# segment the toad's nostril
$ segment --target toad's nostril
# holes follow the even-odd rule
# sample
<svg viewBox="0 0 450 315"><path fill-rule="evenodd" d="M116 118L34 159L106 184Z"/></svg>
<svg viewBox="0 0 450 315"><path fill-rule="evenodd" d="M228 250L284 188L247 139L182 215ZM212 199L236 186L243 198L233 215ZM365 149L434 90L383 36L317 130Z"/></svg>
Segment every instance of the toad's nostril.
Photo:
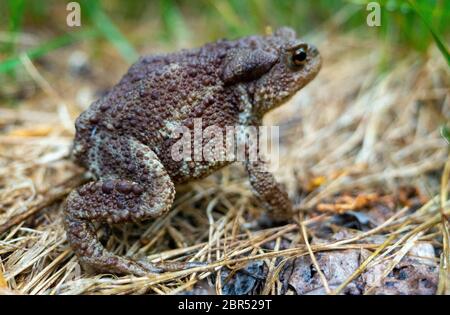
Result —
<svg viewBox="0 0 450 315"><path fill-rule="evenodd" d="M311 56L315 57L319 55L319 51L318 50L315 46L310 44L309 47L309 52Z"/></svg>

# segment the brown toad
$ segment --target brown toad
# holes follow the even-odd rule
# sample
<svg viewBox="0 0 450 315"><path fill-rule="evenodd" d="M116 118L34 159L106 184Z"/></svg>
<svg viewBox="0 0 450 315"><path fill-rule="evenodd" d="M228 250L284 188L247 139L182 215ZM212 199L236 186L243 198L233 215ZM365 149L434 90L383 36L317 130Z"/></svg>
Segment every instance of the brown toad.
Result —
<svg viewBox="0 0 450 315"><path fill-rule="evenodd" d="M143 57L133 65L117 85L111 89L107 95L93 103L76 121L76 135L72 152L75 162L88 170L95 179L69 194L65 208L65 226L70 244L81 261L100 271L140 275L170 269L115 255L104 248L97 237L92 222L122 223L159 217L171 208L175 193L175 185L203 177L230 163L230 161L212 160L175 160L172 155L172 148L177 139L173 137L174 128L183 127L193 130L195 119L202 118L202 129L213 125L221 127L237 125L259 126L265 113L285 102L317 75L321 65L321 58L316 48L296 38L295 32L288 28L281 28L271 35L263 36L251 36L232 41L224 40L207 44L200 48L169 54ZM292 204L283 188L262 165L262 161L245 162L251 184L256 194L265 204L274 218L282 220L290 218L292 211Z"/></svg>

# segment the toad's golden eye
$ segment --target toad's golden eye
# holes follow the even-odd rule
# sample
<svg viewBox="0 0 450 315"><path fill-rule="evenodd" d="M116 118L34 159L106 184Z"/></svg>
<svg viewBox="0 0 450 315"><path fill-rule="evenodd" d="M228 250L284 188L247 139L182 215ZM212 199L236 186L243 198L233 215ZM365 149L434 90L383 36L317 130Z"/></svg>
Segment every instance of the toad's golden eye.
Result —
<svg viewBox="0 0 450 315"><path fill-rule="evenodd" d="M307 58L307 54L304 48L298 48L292 55L292 63L295 65L299 66L304 64Z"/></svg>

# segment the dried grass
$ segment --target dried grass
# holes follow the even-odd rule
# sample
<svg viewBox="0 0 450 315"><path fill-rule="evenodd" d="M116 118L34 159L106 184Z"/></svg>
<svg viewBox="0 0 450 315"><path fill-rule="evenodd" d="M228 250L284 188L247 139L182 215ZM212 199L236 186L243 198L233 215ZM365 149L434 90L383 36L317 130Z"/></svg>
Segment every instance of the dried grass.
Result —
<svg viewBox="0 0 450 315"><path fill-rule="evenodd" d="M39 91L16 108L0 107L0 294L175 294L191 288L205 278L216 293L221 293L223 282L220 274L225 266L235 272L254 260L263 260L269 271L262 293L277 294L281 292L278 276L288 259L322 252L364 247L373 253L343 285L334 291L329 288L323 275L324 284L330 293L340 293L348 283L371 265L386 259L391 261L383 275L387 275L417 241L430 241L443 253L435 259L440 262L439 294L449 294L449 240L447 188L450 169L448 162L440 184L441 172L448 157L448 146L439 133L439 127L450 112L448 68L436 49L430 49L429 58L422 62L413 54L395 64L382 76L377 66L381 53L376 42L365 42L350 36L330 36L322 39L319 47L325 60L322 72L317 79L288 104L270 114L265 123L281 125L282 145L280 167L275 175L288 187L300 215L302 223L255 231L248 220L264 211L253 199L241 166L232 166L204 180L180 187L173 210L167 215L152 222L114 227L107 243L109 249L121 255L143 255L153 261L189 261L206 262L205 266L144 277L97 275L82 270L67 243L62 224L62 200L69 191L84 181L81 170L66 159L73 135L73 122L79 112L90 103L82 97L102 74L90 81L59 79L67 75L37 68L25 55L21 60ZM328 222L334 213L319 213L313 209L323 200L344 192L370 193L380 191L394 193L404 184L416 186L428 196L429 201L418 210L398 209L394 216L378 227L350 238L323 244L310 244L306 238L320 222ZM62 51L51 57L57 68L65 69L68 51ZM371 236L382 235L387 238L383 244L373 242ZM321 177L314 189L304 189L312 179ZM118 77L124 70L121 66L111 69ZM281 241L290 243L287 248L280 248ZM271 251L262 245L273 244Z"/></svg>

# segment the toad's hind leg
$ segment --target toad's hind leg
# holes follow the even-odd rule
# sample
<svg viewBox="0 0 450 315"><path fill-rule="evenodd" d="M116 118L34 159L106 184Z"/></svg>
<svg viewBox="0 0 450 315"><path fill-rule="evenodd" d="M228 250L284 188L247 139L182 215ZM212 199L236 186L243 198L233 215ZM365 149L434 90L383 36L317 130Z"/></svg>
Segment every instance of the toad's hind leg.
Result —
<svg viewBox="0 0 450 315"><path fill-rule="evenodd" d="M123 223L133 221L140 221L150 218L156 218L171 208L175 193L174 185L158 158L149 148L133 141L114 141L110 139L107 144L98 148L103 161L98 169L102 169L101 180L88 183L71 193L67 200L65 208L65 223L68 239L73 249L81 261L99 271L123 274L132 274L140 276L150 272L159 272L166 269L144 262L136 261L116 255L106 250L98 239L92 222ZM181 267L170 265L174 268Z"/></svg>

